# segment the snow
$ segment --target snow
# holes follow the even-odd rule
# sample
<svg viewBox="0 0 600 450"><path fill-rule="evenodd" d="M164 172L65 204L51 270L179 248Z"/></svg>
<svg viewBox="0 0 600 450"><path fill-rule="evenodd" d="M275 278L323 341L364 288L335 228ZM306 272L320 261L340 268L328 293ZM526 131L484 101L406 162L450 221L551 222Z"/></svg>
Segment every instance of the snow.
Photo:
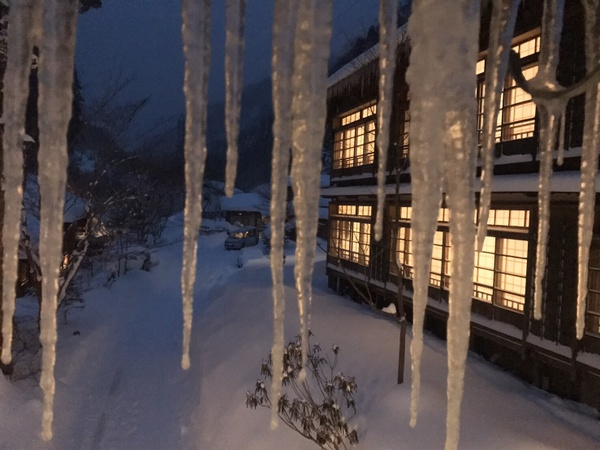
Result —
<svg viewBox="0 0 600 450"><path fill-rule="evenodd" d="M327 87L329 88L339 83L363 67L364 67L379 57L379 44L377 44L361 54L329 76L327 83ZM397 43L401 43L405 37L407 28L406 23L397 29Z"/></svg>
<svg viewBox="0 0 600 450"><path fill-rule="evenodd" d="M269 260L257 246L245 250L246 263L242 269L235 267L236 253L223 250L224 233L199 237L200 258L197 270L204 280L196 292L195 329L189 352L196 363L187 371L181 371L178 352L182 344L180 329L182 324L178 291L181 260L182 218L171 221L165 233L172 243L153 250L158 265L149 272L131 272L107 289L98 278L93 281L95 288L84 294L86 308L72 312L67 323L59 325L55 434L53 442L42 443L37 432L42 408L40 391L29 381L10 383L0 376L0 447L13 450L144 449L274 449L303 450L311 445L285 426L269 431L269 411L245 409L245 394L259 375L261 361L271 349L272 310ZM352 424L358 427L360 447L365 449L442 448L444 416L443 402L446 396L446 343L426 333L424 337L420 423L413 429L409 428L410 372L404 385L396 385L397 349L398 329L393 320L387 320L328 289L325 274L325 253L318 251L314 280L312 330L324 349L339 344L339 369L358 378L357 415ZM600 444L597 413L586 406L558 398L531 386L471 354L467 359L465 396L463 406L461 449L493 448L538 449L597 448ZM289 247L284 271L287 341L294 337L298 319L293 272L294 248ZM407 334L409 345L412 335L410 325Z"/></svg>
<svg viewBox="0 0 600 450"><path fill-rule="evenodd" d="M221 197L220 202L221 210L226 211L258 211L264 214L268 213L268 206L265 198L256 193L247 193L239 192L230 197Z"/></svg>
<svg viewBox="0 0 600 450"><path fill-rule="evenodd" d="M508 193L537 192L539 179L537 174L521 174L517 175L506 175L495 177L492 182L492 191L500 193ZM554 173L550 182L550 186L551 192L558 193L579 193L580 188L581 176L579 172L565 172ZM322 188L321 195L328 197L348 195L355 195L359 196L376 194L376 187L372 186L352 186L348 187L336 187ZM411 194L411 185L405 183L400 185L400 194ZM596 193L600 193L600 176L596 174L595 180L591 183L594 188ZM389 184L386 189L387 195L395 193L395 186ZM475 183L476 190L479 186L480 180L476 178Z"/></svg>

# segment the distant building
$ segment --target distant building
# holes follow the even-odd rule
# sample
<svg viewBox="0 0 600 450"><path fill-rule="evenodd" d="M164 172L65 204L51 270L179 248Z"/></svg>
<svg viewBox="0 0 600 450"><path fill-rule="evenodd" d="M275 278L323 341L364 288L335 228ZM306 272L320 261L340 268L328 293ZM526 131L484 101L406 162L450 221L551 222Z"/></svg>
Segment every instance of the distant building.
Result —
<svg viewBox="0 0 600 450"><path fill-rule="evenodd" d="M220 197L220 205L223 218L232 225L249 226L255 227L259 230L262 230L263 224L262 220L265 200L255 193L236 193L231 198L225 197Z"/></svg>
<svg viewBox="0 0 600 450"><path fill-rule="evenodd" d="M563 166L554 166L551 201L551 217L542 320L532 318L532 292L537 228L538 122L535 103L509 76L505 82L496 135L492 208L483 250L475 259L470 348L537 386L600 409L600 216L597 202L595 232L591 250L589 284L584 338L580 341L575 338L577 267L577 224L583 116L583 97L579 96L570 101L566 112L565 155ZM377 155L375 149L378 106L378 63L375 52L367 52L331 76L328 94L328 124L333 129L331 187L322 190L322 195L331 199L329 207L327 275L331 289L353 295L350 281L371 291L380 307L388 306L394 298L397 278L402 276L408 318L412 315L411 296L413 271L411 217L410 154L410 94L405 75L408 62L409 42L400 44L394 88L383 240L376 242L373 235L376 207ZM439 215L429 279L430 296L425 326L441 337L445 337L448 312L448 289L453 277L449 270L453 252L449 237L448 212L443 203ZM566 2L558 75L562 84L568 85L585 77L584 18L580 2ZM530 78L536 74L540 48L541 1L521 2L512 49L519 54L525 77ZM481 48L480 59L477 65L478 87L477 91L478 113L473 119L481 130L483 117L485 48ZM481 42L487 42L489 10L482 10ZM400 174L398 208L395 197L397 170ZM402 264L398 271L396 256Z"/></svg>

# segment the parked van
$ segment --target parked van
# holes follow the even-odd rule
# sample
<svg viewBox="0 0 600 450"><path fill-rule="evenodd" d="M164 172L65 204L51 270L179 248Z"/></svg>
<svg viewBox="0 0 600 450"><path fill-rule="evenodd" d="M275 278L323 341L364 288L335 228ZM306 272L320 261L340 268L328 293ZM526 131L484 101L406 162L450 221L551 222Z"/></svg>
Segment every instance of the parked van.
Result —
<svg viewBox="0 0 600 450"><path fill-rule="evenodd" d="M251 226L230 231L228 236L225 241L224 245L226 250L238 250L243 248L257 245L259 240L257 227Z"/></svg>

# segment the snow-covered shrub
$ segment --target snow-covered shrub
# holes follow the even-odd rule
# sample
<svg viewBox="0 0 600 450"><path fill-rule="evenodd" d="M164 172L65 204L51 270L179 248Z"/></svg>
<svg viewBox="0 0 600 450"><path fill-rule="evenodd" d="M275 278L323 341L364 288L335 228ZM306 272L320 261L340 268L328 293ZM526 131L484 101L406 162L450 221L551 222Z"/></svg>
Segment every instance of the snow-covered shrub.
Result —
<svg viewBox="0 0 600 450"><path fill-rule="evenodd" d="M329 354L323 352L319 344L309 345L307 376L304 380L299 379L302 368L301 339L298 335L294 340L289 342L284 349L283 388L277 407L278 416L287 426L324 449L346 449L348 444L354 445L358 443L357 431L349 426L348 420L356 414L356 406L353 396L357 388L356 379L336 371L339 348L336 344L332 346L333 360ZM259 406L271 409L272 405L267 391L268 381L272 379L272 359L270 354L261 367L261 377L256 382L254 393L248 391L246 395L246 407L255 409Z"/></svg>

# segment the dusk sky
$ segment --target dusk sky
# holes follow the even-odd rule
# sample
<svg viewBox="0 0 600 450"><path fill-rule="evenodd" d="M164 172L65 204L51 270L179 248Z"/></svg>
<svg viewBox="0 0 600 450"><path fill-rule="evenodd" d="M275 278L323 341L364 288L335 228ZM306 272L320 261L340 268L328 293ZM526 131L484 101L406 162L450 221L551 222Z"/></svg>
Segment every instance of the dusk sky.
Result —
<svg viewBox="0 0 600 450"><path fill-rule="evenodd" d="M150 101L137 123L138 127L147 129L174 119L183 112L184 104L182 89L183 75L183 58L181 44L181 2L173 0L104 0L100 10L92 10L79 17L76 63L86 100L90 101L104 92L111 79L134 76L135 80L128 88L123 98L133 100L150 96ZM270 72L271 40L273 0L247 0L246 42L244 75L245 83L255 82L268 76ZM377 20L378 0L334 0L332 51L338 54L351 37L362 33ZM223 53L224 43L225 0L213 0L212 49L209 101L218 102L224 99Z"/></svg>

